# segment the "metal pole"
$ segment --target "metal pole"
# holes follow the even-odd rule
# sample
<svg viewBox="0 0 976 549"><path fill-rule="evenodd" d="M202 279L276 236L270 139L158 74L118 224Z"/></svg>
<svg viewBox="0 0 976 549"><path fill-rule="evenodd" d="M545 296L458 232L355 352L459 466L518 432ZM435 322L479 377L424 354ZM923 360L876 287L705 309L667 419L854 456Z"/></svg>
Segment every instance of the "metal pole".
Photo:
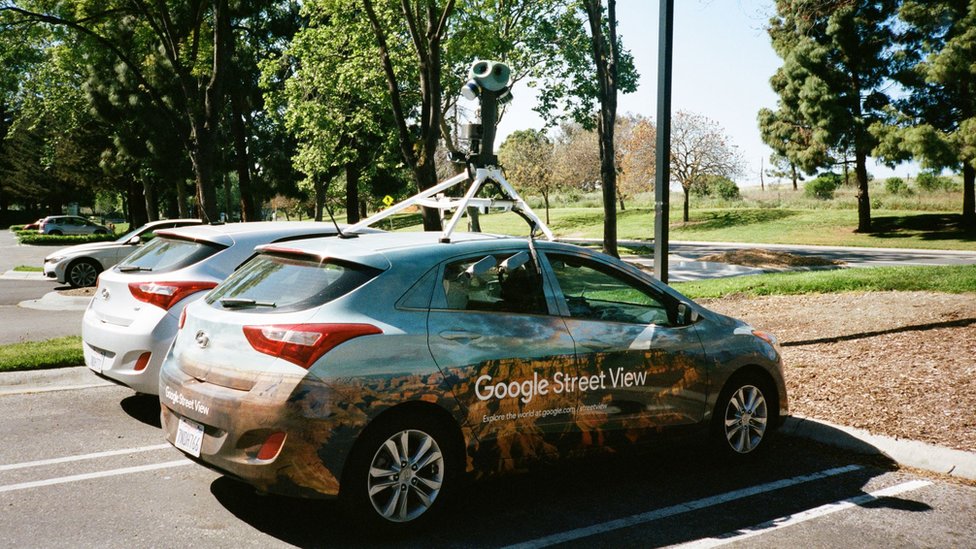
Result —
<svg viewBox="0 0 976 549"><path fill-rule="evenodd" d="M664 283L668 283L668 253L670 162L671 96L673 25L674 0L660 0L658 80L655 190L654 266L655 276Z"/></svg>

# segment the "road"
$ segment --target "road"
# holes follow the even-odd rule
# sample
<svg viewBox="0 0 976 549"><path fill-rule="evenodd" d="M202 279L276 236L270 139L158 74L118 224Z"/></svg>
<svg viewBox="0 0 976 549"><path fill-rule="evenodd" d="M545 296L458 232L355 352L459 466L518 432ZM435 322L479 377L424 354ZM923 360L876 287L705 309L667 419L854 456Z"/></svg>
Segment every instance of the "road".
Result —
<svg viewBox="0 0 976 549"><path fill-rule="evenodd" d="M732 546L903 547L972 547L976 536L976 487L922 476L789 437L780 437L756 463L723 464L709 458L702 447L692 446L646 454L584 460L463 486L430 533L394 540L407 547L595 546L648 547L692 543L702 546L731 541ZM250 488L186 460L163 441L158 422L158 401L115 386L0 396L0 414L6 444L0 446L0 520L4 547L244 547L381 545L389 541L355 530L356 522L342 516L336 502L300 500L258 495Z"/></svg>

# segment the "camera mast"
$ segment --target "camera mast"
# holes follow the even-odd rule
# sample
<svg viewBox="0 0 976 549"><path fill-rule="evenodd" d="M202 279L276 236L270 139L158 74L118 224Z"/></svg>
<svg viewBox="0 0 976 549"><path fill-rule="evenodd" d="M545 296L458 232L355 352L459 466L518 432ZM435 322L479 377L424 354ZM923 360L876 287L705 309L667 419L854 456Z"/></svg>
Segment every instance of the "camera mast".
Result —
<svg viewBox="0 0 976 549"><path fill-rule="evenodd" d="M541 231L548 240L554 240L554 235L543 221L537 216L509 182L505 179L494 151L494 142L496 131L499 105L511 101L512 95L509 88L510 68L504 63L494 61L478 60L472 66L469 73L469 81L462 87L461 94L467 99L479 101L480 121L462 126L460 138L469 142L469 151L455 155L452 159L467 166L464 172L389 207L347 228L344 233L353 233L413 206L420 206L440 209L443 221L448 211L455 210L443 230L440 241L449 244L451 235L470 206L485 210L494 209L514 212L526 221L530 228L530 238L534 237L535 231ZM496 188L505 198L481 198L476 195L487 185ZM467 182L468 186L462 197L452 198L444 196L443 192Z"/></svg>

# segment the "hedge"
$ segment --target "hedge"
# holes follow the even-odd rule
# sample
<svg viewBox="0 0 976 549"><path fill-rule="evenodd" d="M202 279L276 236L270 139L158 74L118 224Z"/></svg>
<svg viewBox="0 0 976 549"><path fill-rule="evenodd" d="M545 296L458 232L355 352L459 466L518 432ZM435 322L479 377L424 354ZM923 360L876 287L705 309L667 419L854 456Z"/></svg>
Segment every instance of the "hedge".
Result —
<svg viewBox="0 0 976 549"><path fill-rule="evenodd" d="M17 234L18 239L21 244L28 245L60 245L65 246L93 242L109 241L114 240L118 237L112 234L70 235L54 235L40 234L34 231L24 231Z"/></svg>

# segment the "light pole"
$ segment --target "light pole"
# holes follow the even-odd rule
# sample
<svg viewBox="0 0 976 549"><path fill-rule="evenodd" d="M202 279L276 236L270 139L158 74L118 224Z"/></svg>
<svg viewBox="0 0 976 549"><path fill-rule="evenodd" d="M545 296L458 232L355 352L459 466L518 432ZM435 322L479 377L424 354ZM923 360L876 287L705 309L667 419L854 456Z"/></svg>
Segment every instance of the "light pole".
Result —
<svg viewBox="0 0 976 549"><path fill-rule="evenodd" d="M664 283L668 283L668 254L670 161L671 93L672 65L673 21L674 0L660 0L659 37L659 56L657 98L656 165L655 178L655 216L654 239L654 266L655 276Z"/></svg>

